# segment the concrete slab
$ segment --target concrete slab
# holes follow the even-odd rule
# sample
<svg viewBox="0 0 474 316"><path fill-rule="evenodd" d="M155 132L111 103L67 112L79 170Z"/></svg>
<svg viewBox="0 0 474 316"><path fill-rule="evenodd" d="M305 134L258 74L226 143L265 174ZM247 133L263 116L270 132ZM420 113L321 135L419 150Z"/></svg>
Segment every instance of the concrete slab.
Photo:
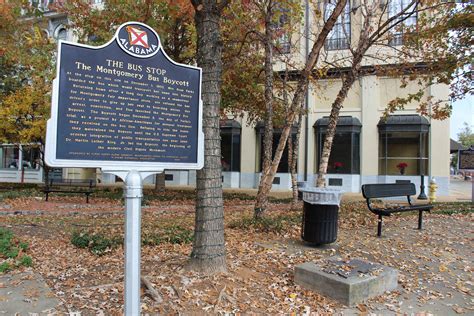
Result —
<svg viewBox="0 0 474 316"><path fill-rule="evenodd" d="M336 258L332 258L319 265L311 262L306 262L295 267L295 283L319 293L337 300L348 306L354 305L397 288L398 284L398 271L392 268L382 265L361 260L355 259L348 261L343 261Z"/></svg>
<svg viewBox="0 0 474 316"><path fill-rule="evenodd" d="M36 274L31 271L14 274L8 274L0 276L0 315L16 315L20 316L39 315L56 315L63 311L62 305L61 301L56 298L40 275Z"/></svg>

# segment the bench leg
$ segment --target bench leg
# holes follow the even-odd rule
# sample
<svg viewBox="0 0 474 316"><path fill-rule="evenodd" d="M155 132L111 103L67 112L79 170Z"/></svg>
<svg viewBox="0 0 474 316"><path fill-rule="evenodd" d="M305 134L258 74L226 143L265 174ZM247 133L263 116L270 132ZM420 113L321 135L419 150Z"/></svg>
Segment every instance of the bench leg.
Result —
<svg viewBox="0 0 474 316"><path fill-rule="evenodd" d="M89 194L86 194L86 202L88 205L89 201Z"/></svg>
<svg viewBox="0 0 474 316"><path fill-rule="evenodd" d="M381 237L382 229L382 225L383 219L382 215L379 215L378 222L377 236L380 237Z"/></svg>
<svg viewBox="0 0 474 316"><path fill-rule="evenodd" d="M419 210L418 226L418 229L421 230L422 228L422 217L423 211L421 210Z"/></svg>
<svg viewBox="0 0 474 316"><path fill-rule="evenodd" d="M46 196L45 201L48 201L48 197L49 193L47 191L45 194Z"/></svg>

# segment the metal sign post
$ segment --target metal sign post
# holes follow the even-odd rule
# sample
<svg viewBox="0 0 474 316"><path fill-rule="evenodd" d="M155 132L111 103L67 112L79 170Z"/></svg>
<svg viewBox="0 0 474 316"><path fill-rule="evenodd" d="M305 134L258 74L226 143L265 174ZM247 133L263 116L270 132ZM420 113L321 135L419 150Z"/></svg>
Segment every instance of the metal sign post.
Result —
<svg viewBox="0 0 474 316"><path fill-rule="evenodd" d="M53 84L51 116L47 123L45 158L47 164L53 167L101 168L103 173L111 173L124 180L125 218L125 315L135 316L140 315L140 290L141 202L143 195L143 179L167 169L180 170L200 170L204 163L204 135L202 131L202 111L201 90L202 72L200 68L177 63L170 59L162 49L158 35L151 27L139 22L127 22L118 28L113 39L101 46L95 47L59 40L57 74Z"/></svg>
<svg viewBox="0 0 474 316"><path fill-rule="evenodd" d="M125 292L125 315L129 316L140 315L140 292L141 278L140 274L141 268L141 204L143 196L143 179L149 176L159 173L163 171L142 171L134 169L128 170L115 170L104 168L102 172L113 174L123 179L124 183L125 213L125 236L124 240L125 258L124 288Z"/></svg>
<svg viewBox="0 0 474 316"><path fill-rule="evenodd" d="M140 284L141 250L141 203L143 195L143 189L142 179L140 173L132 169L126 177L124 187L125 209L126 216L125 221L125 310L125 315L140 315Z"/></svg>

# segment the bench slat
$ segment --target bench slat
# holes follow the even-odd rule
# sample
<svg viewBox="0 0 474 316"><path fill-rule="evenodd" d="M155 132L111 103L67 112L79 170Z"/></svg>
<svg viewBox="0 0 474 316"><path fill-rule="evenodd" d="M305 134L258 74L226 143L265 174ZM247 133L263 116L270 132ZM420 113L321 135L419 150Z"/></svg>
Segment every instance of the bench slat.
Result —
<svg viewBox="0 0 474 316"><path fill-rule="evenodd" d="M408 196L416 194L416 186L412 183L396 183L394 184L368 184L362 185L362 191L364 198L368 199L373 198L395 197L402 196Z"/></svg>

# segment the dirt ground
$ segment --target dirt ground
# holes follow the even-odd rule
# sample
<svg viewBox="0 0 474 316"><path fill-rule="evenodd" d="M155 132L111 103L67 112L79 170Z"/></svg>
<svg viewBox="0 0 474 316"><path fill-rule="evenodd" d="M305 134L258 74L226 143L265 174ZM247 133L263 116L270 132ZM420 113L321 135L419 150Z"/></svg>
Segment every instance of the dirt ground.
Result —
<svg viewBox="0 0 474 316"><path fill-rule="evenodd" d="M301 242L299 220L302 207L301 203L294 212L285 201L272 201L267 214L281 224L275 229L262 231L241 220L252 218L252 200L234 198L225 201L227 272L212 276L205 276L184 270L192 245L189 241L182 243L165 242L142 246L142 272L162 295L164 301L158 304L147 295L142 295L142 310L144 314L237 313L337 313L352 314L372 312L378 314L395 313L474 314L474 304L472 248L474 215L472 204L440 204L435 212L425 215L424 230L416 231L417 217L416 213L390 217L384 221L384 238L376 238L376 216L368 211L364 202L344 202L340 209L338 242L324 247L312 247ZM85 231L123 238L123 203L117 198L92 198L89 205L82 196L51 196L49 202L33 195L3 200L0 204L0 226L7 227L23 240L28 241L34 264L33 270L41 275L63 305L64 311L80 311L84 315L121 315L123 311L123 247L119 246L99 256L73 245L70 240L74 231ZM393 267L400 271L399 285L398 289L352 308L302 288L293 282L294 266L307 261L319 262L335 255L345 258L361 258ZM192 230L194 219L194 201L185 197L174 200L149 200L143 208L142 229L144 235L172 227L179 230Z"/></svg>

